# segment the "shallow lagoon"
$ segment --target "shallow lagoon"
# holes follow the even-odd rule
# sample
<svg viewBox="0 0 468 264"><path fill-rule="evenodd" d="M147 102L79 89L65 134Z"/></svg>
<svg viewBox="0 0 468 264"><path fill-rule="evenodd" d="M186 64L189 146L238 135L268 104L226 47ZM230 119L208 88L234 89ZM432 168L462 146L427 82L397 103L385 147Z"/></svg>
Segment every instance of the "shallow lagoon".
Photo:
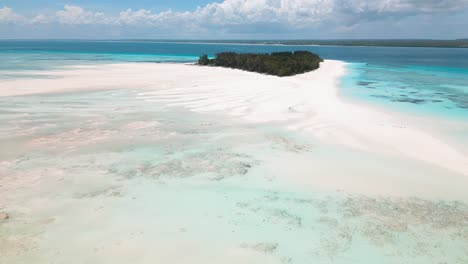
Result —
<svg viewBox="0 0 468 264"><path fill-rule="evenodd" d="M465 122L468 120L468 69L464 68L439 67L433 66L403 65L384 65L364 63L352 63L348 65L348 74L343 78L341 91L344 97L366 102L378 107L384 107L404 113L410 113L414 115L434 117L445 119L461 120Z"/></svg>
<svg viewBox="0 0 468 264"><path fill-rule="evenodd" d="M367 154L323 144L313 138L283 129L283 124L248 124L224 115L199 114L138 99L138 93L127 90L1 98L0 103L0 175L0 211L8 212L10 219L0 222L0 255L5 263L126 263L137 260L141 263L165 262L170 263L312 263L466 263L468 259L468 209L466 197L452 197L448 194L416 193L419 198L407 196L413 189L372 193L360 191L374 173L381 170L383 175L407 173L415 182L427 172L447 173L385 157L375 157L376 164L370 164ZM354 181L357 188L342 189L339 183L305 186L289 178L310 177L326 182L340 174L345 186ZM381 164L400 165L401 171L384 173ZM304 170L298 168L307 163L312 167ZM351 179L346 179L343 170L347 170Z"/></svg>

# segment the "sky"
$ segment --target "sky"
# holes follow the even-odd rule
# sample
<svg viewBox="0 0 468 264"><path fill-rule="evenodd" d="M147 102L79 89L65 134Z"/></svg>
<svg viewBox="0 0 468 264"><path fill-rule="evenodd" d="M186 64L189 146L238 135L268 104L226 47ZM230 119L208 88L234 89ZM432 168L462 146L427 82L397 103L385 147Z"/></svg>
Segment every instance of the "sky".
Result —
<svg viewBox="0 0 468 264"><path fill-rule="evenodd" d="M72 0L0 0L0 39L185 39L345 39L368 38L374 39L385 38L422 38L445 39L468 38L468 0L220 0L216 1L208 0Z"/></svg>

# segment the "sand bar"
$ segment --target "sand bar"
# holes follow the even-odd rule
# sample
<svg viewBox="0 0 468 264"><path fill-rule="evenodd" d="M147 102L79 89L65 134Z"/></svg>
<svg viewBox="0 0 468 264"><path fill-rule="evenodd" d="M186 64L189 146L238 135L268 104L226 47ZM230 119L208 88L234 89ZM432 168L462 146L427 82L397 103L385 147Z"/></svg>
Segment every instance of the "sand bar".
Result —
<svg viewBox="0 0 468 264"><path fill-rule="evenodd" d="M183 106L197 112L223 112L230 115L238 116L249 122L263 122L286 121L291 129L305 131L327 143L344 145L365 151L401 156L434 164L466 176L468 175L468 157L440 139L392 115L371 108L343 102L337 95L338 79L345 74L346 69L345 62L326 60L319 70L297 76L282 78L230 69L179 64L158 64L142 63L116 64L89 66L77 66L66 70L45 72L32 72L32 74L41 74L57 77L44 79L21 79L0 81L0 96L13 96L33 94L112 89L125 89L140 90L139 99L162 103L172 106Z"/></svg>

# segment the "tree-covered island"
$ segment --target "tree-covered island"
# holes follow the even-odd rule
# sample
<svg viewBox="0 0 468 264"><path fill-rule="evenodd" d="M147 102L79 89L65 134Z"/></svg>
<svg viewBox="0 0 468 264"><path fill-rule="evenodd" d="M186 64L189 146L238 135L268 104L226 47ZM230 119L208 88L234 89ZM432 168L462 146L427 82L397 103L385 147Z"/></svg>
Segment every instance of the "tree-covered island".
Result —
<svg viewBox="0 0 468 264"><path fill-rule="evenodd" d="M319 68L320 64L324 60L316 54L306 51L296 51L294 52L276 52L269 54L260 54L246 53L246 54L230 52L224 52L216 54L215 58L211 59L206 55L200 56L198 63L199 65L218 66L238 69L283 77L284 76L290 76L307 72L312 71Z"/></svg>

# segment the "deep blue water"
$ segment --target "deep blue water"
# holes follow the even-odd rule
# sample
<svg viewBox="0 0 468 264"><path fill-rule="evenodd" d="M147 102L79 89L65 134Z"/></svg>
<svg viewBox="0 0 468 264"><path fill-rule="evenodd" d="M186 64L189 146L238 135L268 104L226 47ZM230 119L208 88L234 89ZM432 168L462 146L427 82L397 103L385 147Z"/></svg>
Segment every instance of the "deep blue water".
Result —
<svg viewBox="0 0 468 264"><path fill-rule="evenodd" d="M343 78L341 89L342 95L358 100L416 114L424 114L446 117L468 119L468 49L430 48L349 47L331 46L291 46L269 45L224 44L182 43L122 41L52 41L0 41L0 78L18 78L17 71L47 69L66 65L131 61L158 62L188 62L195 61L199 55L205 53L211 55L223 51L246 52L261 52L307 50L320 54L323 58L342 60L350 63L348 75Z"/></svg>

